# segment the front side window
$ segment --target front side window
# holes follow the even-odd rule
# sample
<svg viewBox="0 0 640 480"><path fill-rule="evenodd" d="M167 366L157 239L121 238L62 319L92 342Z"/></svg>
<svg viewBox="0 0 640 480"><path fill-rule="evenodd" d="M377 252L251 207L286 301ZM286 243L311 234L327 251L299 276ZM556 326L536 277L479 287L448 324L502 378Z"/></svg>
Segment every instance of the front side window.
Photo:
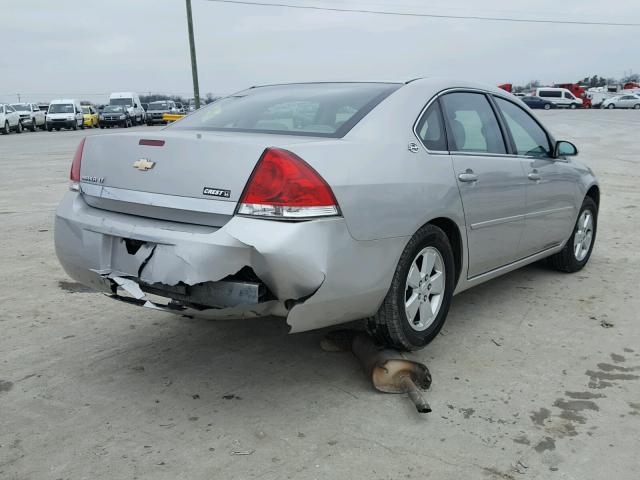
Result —
<svg viewBox="0 0 640 480"><path fill-rule="evenodd" d="M543 90L539 91L539 96L542 97L560 98L562 95L560 91L556 91Z"/></svg>
<svg viewBox="0 0 640 480"><path fill-rule="evenodd" d="M9 105L7 105L6 108L7 113L11 113L15 112L15 109Z"/></svg>
<svg viewBox="0 0 640 480"><path fill-rule="evenodd" d="M416 127L416 132L426 148L432 151L444 151L448 150L446 140L445 130L442 123L442 118L438 101L432 103L420 119Z"/></svg>
<svg viewBox="0 0 640 480"><path fill-rule="evenodd" d="M297 84L269 86L250 89L214 102L179 122L167 127L178 129L196 129L222 131L253 132L276 134L333 137L342 137L363 117L383 99L397 89L401 85L380 83L317 83L315 84Z"/></svg>
<svg viewBox="0 0 640 480"><path fill-rule="evenodd" d="M506 150L504 140L497 120L492 108L484 94L479 93L457 92L444 95L442 101L444 113L450 132L449 137L453 144L452 148L457 151L464 152L471 152L505 154Z"/></svg>
<svg viewBox="0 0 640 480"><path fill-rule="evenodd" d="M494 97L497 104L503 115L515 144L516 150L518 155L537 157L551 157L551 151L549 141L545 132L535 120L526 112L516 105L508 101L498 97Z"/></svg>

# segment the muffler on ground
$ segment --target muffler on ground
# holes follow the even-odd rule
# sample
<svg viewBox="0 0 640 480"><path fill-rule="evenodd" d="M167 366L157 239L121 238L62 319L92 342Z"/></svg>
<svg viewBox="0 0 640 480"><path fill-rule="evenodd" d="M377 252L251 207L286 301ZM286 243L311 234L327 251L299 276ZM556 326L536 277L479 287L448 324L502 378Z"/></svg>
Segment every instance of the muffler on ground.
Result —
<svg viewBox="0 0 640 480"><path fill-rule="evenodd" d="M425 390L430 387L432 380L430 372L424 364L404 358L400 352L378 346L369 335L351 330L340 330L331 332L323 339L321 346L326 351L346 351L350 349L360 362L365 372L377 390L386 393L407 393L419 413L430 413L432 409L423 397L421 390Z"/></svg>

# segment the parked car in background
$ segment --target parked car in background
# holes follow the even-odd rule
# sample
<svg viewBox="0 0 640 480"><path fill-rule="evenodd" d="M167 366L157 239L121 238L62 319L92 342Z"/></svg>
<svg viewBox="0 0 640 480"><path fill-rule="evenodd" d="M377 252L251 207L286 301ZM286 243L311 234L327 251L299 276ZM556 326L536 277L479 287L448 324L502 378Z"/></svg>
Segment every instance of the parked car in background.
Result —
<svg viewBox="0 0 640 480"><path fill-rule="evenodd" d="M45 129L46 127L45 113L40 110L37 104L33 103L17 103L11 105L19 114L23 127L34 131L38 128Z"/></svg>
<svg viewBox="0 0 640 480"><path fill-rule="evenodd" d="M543 109L548 110L552 108L556 108L556 105L552 102L543 98L535 96L523 96L519 98L530 108L535 109Z"/></svg>
<svg viewBox="0 0 640 480"><path fill-rule="evenodd" d="M615 109L616 108L625 109L627 108L640 109L640 95L625 94L617 96L604 100L601 105L601 108Z"/></svg>
<svg viewBox="0 0 640 480"><path fill-rule="evenodd" d="M137 94L133 92L115 92L110 95L109 100L109 105L116 105L127 106L130 119L132 124L136 125L145 123L146 117L146 113Z"/></svg>
<svg viewBox="0 0 640 480"><path fill-rule="evenodd" d="M578 150L572 143L557 140L519 99L496 87L433 78L401 83L312 83L256 87L222 99L153 134L138 132L89 136L82 140L72 161L70 188L55 213L55 250L64 269L73 279L122 301L178 314L222 318L275 315L285 317L293 333L364 318L378 342L404 350L417 350L436 337L444 323L454 294L541 259L562 272L577 272L587 264L596 238L600 191L592 170L573 159Z"/></svg>
<svg viewBox="0 0 640 480"><path fill-rule="evenodd" d="M10 133L11 131L15 131L18 133L22 133L22 125L19 114L11 105L7 104L0 104L0 132L5 135Z"/></svg>
<svg viewBox="0 0 640 480"><path fill-rule="evenodd" d="M47 103L38 103L37 105L42 112L46 115L47 111L48 113L49 104Z"/></svg>
<svg viewBox="0 0 640 480"><path fill-rule="evenodd" d="M82 105L83 113L83 123L85 127L92 128L97 128L99 124L99 120L97 111L93 105Z"/></svg>
<svg viewBox="0 0 640 480"><path fill-rule="evenodd" d="M99 128L109 128L117 126L125 128L132 126L132 119L130 115L130 109L125 105L107 105L99 115Z"/></svg>
<svg viewBox="0 0 640 480"><path fill-rule="evenodd" d="M554 103L558 107L575 109L583 107L583 102L581 98L578 98L565 88L547 87L535 88L534 95Z"/></svg>
<svg viewBox="0 0 640 480"><path fill-rule="evenodd" d="M166 113L173 114L178 113L176 106L174 101L168 100L162 100L149 103L147 114L146 122L149 126L160 123L165 124L168 122L162 117Z"/></svg>
<svg viewBox="0 0 640 480"><path fill-rule="evenodd" d="M185 108L181 102L175 102L176 113L179 114L185 114L186 112Z"/></svg>
<svg viewBox="0 0 640 480"><path fill-rule="evenodd" d="M46 127L49 132L54 129L58 131L63 128L75 130L78 128L84 128L84 120L82 107L79 100L75 99L57 99L51 101L46 117Z"/></svg>
<svg viewBox="0 0 640 480"><path fill-rule="evenodd" d="M145 112L147 111L148 107L148 103L141 103L142 108L146 111Z"/></svg>

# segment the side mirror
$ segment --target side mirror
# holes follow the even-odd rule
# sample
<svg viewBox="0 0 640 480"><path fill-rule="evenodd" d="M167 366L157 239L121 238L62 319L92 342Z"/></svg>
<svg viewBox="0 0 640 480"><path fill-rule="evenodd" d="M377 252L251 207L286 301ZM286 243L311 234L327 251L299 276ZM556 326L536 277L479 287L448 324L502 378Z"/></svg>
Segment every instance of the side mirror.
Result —
<svg viewBox="0 0 640 480"><path fill-rule="evenodd" d="M570 156L574 156L578 155L578 150L576 146L572 143L567 141L558 141L555 146L554 153L554 158Z"/></svg>

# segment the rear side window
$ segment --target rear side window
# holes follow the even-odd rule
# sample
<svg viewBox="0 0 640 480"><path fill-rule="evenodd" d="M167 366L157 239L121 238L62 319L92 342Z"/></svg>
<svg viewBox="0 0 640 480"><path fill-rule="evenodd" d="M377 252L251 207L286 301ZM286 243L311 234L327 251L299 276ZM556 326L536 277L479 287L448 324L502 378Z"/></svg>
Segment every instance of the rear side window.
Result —
<svg viewBox="0 0 640 480"><path fill-rule="evenodd" d="M281 85L253 88L219 100L167 128L270 133L277 134L331 137L342 137L361 119L379 103L400 86L399 84L377 83L324 83L320 84L299 84Z"/></svg>
<svg viewBox="0 0 640 480"><path fill-rule="evenodd" d="M556 98L560 98L562 96L562 92L560 91L540 90L539 92L539 96L542 97Z"/></svg>
<svg viewBox="0 0 640 480"><path fill-rule="evenodd" d="M496 102L502 113L515 144L516 150L518 155L537 157L550 157L550 146L548 138L545 132L535 120L526 112L518 106L508 101L501 98L494 97Z"/></svg>
<svg viewBox="0 0 640 480"><path fill-rule="evenodd" d="M506 150L504 140L497 120L492 108L484 94L463 92L457 92L444 95L441 99L445 116L450 132L449 136L454 150L462 152L471 152L505 154Z"/></svg>
<svg viewBox="0 0 640 480"><path fill-rule="evenodd" d="M416 127L416 132L426 148L432 151L448 151L445 132L442 121L442 117L438 101L432 103L420 119Z"/></svg>

